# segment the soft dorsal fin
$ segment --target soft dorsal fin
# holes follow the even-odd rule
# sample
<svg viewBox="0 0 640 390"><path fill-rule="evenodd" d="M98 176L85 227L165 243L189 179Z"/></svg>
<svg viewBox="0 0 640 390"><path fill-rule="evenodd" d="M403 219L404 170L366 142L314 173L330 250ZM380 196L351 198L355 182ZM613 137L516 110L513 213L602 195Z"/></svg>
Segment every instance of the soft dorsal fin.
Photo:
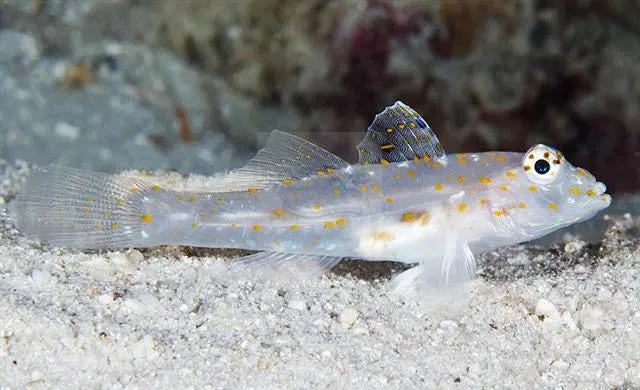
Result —
<svg viewBox="0 0 640 390"><path fill-rule="evenodd" d="M382 112L377 115L369 127L365 136L361 143L357 146L359 154L359 164L368 163L377 164L384 160L388 162L400 162L417 158L422 159L426 157L435 160L439 160L445 158L445 152L435 134L421 116L414 110L398 100L394 105L388 107Z"/></svg>
<svg viewBox="0 0 640 390"><path fill-rule="evenodd" d="M279 184L287 183L291 180L299 180L307 177L330 173L333 170L344 168L349 165L346 161L318 146L294 135L278 130L273 130L266 145L243 167L233 171L206 189L213 192L234 191L241 191L250 188L260 189L270 187Z"/></svg>

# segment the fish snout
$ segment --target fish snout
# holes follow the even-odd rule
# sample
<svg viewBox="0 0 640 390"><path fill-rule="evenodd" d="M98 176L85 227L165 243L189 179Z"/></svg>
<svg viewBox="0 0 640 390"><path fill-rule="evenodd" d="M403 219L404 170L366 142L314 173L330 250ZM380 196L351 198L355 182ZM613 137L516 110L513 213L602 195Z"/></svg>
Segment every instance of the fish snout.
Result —
<svg viewBox="0 0 640 390"><path fill-rule="evenodd" d="M609 194L606 194L606 185L601 182L596 182L592 188L595 193L595 196L593 202L601 209L607 208L611 204L612 198Z"/></svg>
<svg viewBox="0 0 640 390"><path fill-rule="evenodd" d="M604 183L598 181L598 182L595 183L592 188L595 192L597 197L605 193L607 187L606 186Z"/></svg>

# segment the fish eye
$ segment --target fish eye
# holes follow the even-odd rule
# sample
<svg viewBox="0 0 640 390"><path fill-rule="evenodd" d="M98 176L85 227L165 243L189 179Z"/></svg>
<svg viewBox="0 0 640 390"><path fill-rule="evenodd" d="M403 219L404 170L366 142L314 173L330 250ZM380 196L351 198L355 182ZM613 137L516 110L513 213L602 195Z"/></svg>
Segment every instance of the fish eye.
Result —
<svg viewBox="0 0 640 390"><path fill-rule="evenodd" d="M547 161L543 159L538 159L540 160L537 160L534 166L535 171L539 174L542 175L546 174L550 170L551 166L550 165Z"/></svg>
<svg viewBox="0 0 640 390"><path fill-rule="evenodd" d="M550 147L543 145L537 145L528 150L523 159L522 166L529 180L537 184L549 184L555 180L563 162L563 157L560 152Z"/></svg>

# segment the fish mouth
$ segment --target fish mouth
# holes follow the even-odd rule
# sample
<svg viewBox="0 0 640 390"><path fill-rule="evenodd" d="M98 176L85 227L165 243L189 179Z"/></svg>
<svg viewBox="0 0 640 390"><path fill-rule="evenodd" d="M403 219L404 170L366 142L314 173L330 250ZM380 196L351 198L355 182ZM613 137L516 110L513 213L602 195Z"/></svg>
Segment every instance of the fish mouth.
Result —
<svg viewBox="0 0 640 390"><path fill-rule="evenodd" d="M596 205L598 209L602 209L607 208L611 204L612 198L609 194L606 193L606 185L601 182L596 182L592 188L595 193L594 198L590 203Z"/></svg>

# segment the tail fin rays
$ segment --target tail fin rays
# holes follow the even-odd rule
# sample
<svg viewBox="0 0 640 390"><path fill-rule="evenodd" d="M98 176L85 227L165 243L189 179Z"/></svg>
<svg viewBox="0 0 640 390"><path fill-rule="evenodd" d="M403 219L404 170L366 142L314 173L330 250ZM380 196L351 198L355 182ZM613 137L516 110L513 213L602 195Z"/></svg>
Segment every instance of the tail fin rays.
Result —
<svg viewBox="0 0 640 390"><path fill-rule="evenodd" d="M16 225L24 234L52 245L79 248L108 248L133 246L141 243L141 220L143 200L148 192L153 190L145 183L133 178L90 172L58 166L47 166L32 173L10 210Z"/></svg>

